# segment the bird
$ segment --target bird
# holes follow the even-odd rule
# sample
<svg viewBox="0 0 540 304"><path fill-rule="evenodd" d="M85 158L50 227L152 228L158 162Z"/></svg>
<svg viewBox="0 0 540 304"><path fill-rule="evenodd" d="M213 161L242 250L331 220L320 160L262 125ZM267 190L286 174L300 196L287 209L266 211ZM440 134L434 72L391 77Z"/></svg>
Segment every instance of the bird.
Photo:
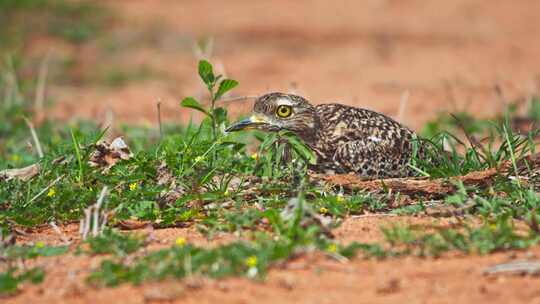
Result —
<svg viewBox="0 0 540 304"><path fill-rule="evenodd" d="M355 107L337 103L321 104L315 105L302 96L278 92L272 92L258 97L255 101L252 114L246 118L238 121L229 126L225 131L230 132L252 129L256 129L268 132L276 132L284 130L292 132L307 146L312 150L316 157L316 163L309 168L317 173L328 174L353 174L366 179L375 179L405 177L417 175L417 171L409 165L416 150L419 156L425 150L415 132L391 118L381 113L367 109Z"/></svg>

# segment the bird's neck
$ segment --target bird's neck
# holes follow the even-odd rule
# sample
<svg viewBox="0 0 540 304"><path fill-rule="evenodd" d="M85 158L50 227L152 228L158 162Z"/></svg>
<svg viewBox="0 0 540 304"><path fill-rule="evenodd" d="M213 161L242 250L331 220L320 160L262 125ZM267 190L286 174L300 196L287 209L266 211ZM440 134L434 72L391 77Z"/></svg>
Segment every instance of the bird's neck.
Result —
<svg viewBox="0 0 540 304"><path fill-rule="evenodd" d="M295 132L303 141L305 144L312 148L316 146L320 139L321 123L319 117L315 114L310 121L306 124L304 128L302 128L301 132Z"/></svg>

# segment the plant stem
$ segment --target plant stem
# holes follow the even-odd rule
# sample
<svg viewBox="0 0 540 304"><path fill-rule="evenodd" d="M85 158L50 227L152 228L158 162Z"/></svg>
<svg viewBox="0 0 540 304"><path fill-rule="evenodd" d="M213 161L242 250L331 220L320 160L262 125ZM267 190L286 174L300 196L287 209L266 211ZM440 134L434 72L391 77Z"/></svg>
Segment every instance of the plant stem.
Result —
<svg viewBox="0 0 540 304"><path fill-rule="evenodd" d="M81 185L82 184L84 172L83 171L83 166L82 159L80 151L79 143L73 131L73 129L71 129L71 135L77 159L77 160L79 167L78 181Z"/></svg>

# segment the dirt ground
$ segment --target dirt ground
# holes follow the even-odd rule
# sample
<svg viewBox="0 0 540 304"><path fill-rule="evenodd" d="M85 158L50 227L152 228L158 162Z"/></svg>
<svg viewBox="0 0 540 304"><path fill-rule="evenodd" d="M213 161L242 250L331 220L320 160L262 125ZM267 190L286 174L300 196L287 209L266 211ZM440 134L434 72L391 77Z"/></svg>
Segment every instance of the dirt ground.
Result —
<svg viewBox="0 0 540 304"><path fill-rule="evenodd" d="M18 296L5 299L3 303L135 303L307 303L383 303L403 301L413 303L540 303L539 278L530 276L494 276L483 273L487 268L496 264L513 261L537 259L540 255L540 248L536 247L526 251L498 253L487 256L465 256L453 254L434 259L423 259L415 257L396 258L383 261L358 259L345 262L339 262L326 256L314 254L299 258L285 265L272 269L265 281L256 281L240 278L217 280L196 277L182 281L169 281L132 286L128 284L115 288L96 289L85 284L84 280L93 268L98 267L101 257L76 256L71 254L56 257L39 259L37 263L43 267L47 274L45 282L39 285L26 284ZM359 217L347 219L336 232L336 236L345 243L352 240L370 242L383 240L379 227L389 224L389 217ZM215 240L209 242L193 228L163 229L153 231L153 241L147 249L152 250L171 245L178 236L186 237L189 242L203 246L209 246L234 240L233 236L225 234L216 236ZM60 235L49 228L37 230L19 238L19 243L24 243L41 241L48 245L58 245L62 243ZM433 224L444 225L453 223L451 219L436 220L428 217L392 217L392 223L423 225L428 229ZM79 240L77 223L61 227L63 234L72 240L74 249Z"/></svg>
<svg viewBox="0 0 540 304"><path fill-rule="evenodd" d="M204 90L196 75L197 53L192 46L196 39L213 37L211 60L221 72L241 83L234 95L258 95L273 90L294 91L307 97L315 103L338 102L371 108L388 114L417 129L440 112L466 110L481 116L491 116L502 108L505 100L524 98L540 90L540 0L508 1L458 0L452 1L389 0L335 1L312 0L308 1L169 1L102 1L117 14L105 38L77 47L59 44L52 41L35 41L28 50L38 56L52 48L51 72L57 73L63 56L74 57L77 64L68 71L73 75L86 75L92 71L110 73L112 69L124 71L145 70L145 76L114 87L97 82L51 82L48 88L50 98L57 101L49 115L61 119L83 117L104 121L113 114L115 121L156 125L156 101L162 100L164 119L185 123L192 113L179 109L179 100L187 95L204 96ZM273 269L265 282L257 282L235 278L222 281L179 282L175 281L97 290L84 285L83 278L96 262L91 259L69 255L45 260L47 276L44 284L26 287L20 295L1 301L5 303L107 303L112 302L141 303L163 297L165 302L184 303L382 303L391 302L426 303L540 303L540 279L533 277L493 277L482 274L486 267L507 260L539 257L540 247L524 252L509 252L480 257L449 256L437 259L402 258L379 261L355 259L344 264L319 256L302 258L280 269ZM434 221L428 218L348 218L336 234L341 241L380 241L379 226L401 221L416 223ZM179 236L187 236L188 240L201 244L207 243L194 229L161 229L155 232L162 245L171 243ZM58 236L50 232L38 232L23 241L42 240L48 244L59 242ZM249 101L229 105L233 114L246 113L251 106ZM401 100L408 94L404 111L399 115ZM496 94L495 85L502 87L504 98ZM231 240L232 236L224 235L217 238L223 242ZM61 228L74 235L74 225Z"/></svg>
<svg viewBox="0 0 540 304"><path fill-rule="evenodd" d="M308 98L315 103L338 102L372 108L398 118L413 128L419 128L439 112L465 110L489 117L504 106L493 88L500 85L506 100L526 97L540 89L540 28L535 24L540 14L540 1L487 1L479 0L433 1L396 0L336 1L330 4L326 1L227 1L227 5L209 1L102 1L113 10L117 16L109 26L105 37L82 46L71 47L39 41L29 46L33 54L43 54L52 49L51 71L58 70L63 57L71 57L76 64L69 68L72 77L83 79L77 83L50 84L49 95L59 102L53 113L55 117L70 118L77 116L104 120L108 111L112 112L117 120L156 125L156 102L161 99L165 119L187 122L191 112L179 109L178 102L185 96L203 97L205 92L196 74L196 64L200 54L194 50L194 40L212 38L213 45L209 59L217 66L217 70L241 82L236 95L259 95L269 91L294 91ZM120 87L109 87L98 82L84 82L83 75L105 78L111 73L140 71L144 70ZM251 102L231 106L234 114L248 112ZM408 92L409 97L402 115L398 115L400 102Z"/></svg>

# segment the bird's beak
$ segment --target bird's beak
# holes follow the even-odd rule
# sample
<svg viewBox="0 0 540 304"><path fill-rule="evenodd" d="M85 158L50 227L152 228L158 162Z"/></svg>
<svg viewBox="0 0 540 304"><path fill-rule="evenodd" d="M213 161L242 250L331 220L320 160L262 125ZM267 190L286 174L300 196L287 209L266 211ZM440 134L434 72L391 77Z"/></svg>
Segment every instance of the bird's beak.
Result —
<svg viewBox="0 0 540 304"><path fill-rule="evenodd" d="M266 117L256 114L254 114L249 117L241 120L233 124L226 129L226 132L231 132L243 130L254 129L259 129L271 123L266 118Z"/></svg>

